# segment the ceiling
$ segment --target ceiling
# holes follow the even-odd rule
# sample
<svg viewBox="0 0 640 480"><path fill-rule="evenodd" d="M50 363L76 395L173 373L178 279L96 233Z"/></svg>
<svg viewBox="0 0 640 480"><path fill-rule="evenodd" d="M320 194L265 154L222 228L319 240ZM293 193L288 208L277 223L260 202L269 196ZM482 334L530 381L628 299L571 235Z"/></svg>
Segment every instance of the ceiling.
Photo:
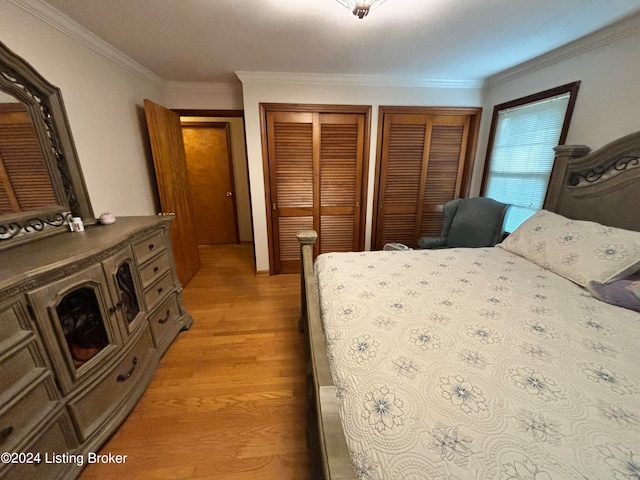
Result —
<svg viewBox="0 0 640 480"><path fill-rule="evenodd" d="M639 0L388 0L361 21L335 0L45 0L52 6L165 80L183 82L238 82L234 72L241 71L282 73L389 76L419 80L454 80L477 81L546 52L640 11Z"/></svg>

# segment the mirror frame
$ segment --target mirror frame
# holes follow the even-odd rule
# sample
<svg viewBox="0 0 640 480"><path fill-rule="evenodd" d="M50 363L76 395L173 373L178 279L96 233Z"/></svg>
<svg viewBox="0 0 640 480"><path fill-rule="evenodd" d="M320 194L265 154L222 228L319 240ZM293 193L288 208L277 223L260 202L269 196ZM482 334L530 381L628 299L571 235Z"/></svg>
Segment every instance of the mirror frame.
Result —
<svg viewBox="0 0 640 480"><path fill-rule="evenodd" d="M48 169L58 205L39 210L0 215L0 250L23 243L68 230L67 223L72 216L81 217L85 225L92 225L96 222L69 125L60 90L45 79L28 63L0 42L0 89L24 103L27 107Z"/></svg>

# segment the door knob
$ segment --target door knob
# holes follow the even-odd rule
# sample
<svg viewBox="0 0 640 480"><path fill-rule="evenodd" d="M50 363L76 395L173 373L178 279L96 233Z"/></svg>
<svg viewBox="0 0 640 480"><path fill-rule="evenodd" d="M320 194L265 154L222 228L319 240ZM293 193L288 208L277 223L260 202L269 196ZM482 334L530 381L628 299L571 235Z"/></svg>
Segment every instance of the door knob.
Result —
<svg viewBox="0 0 640 480"><path fill-rule="evenodd" d="M232 192L226 192L226 196L228 197L232 197L233 196Z"/></svg>

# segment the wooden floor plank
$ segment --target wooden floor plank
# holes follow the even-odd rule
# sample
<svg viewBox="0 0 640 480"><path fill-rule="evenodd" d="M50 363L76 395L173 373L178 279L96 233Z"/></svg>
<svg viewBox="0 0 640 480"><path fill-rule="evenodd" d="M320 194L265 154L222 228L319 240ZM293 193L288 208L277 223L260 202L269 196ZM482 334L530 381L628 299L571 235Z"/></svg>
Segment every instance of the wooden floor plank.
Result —
<svg viewBox="0 0 640 480"><path fill-rule="evenodd" d="M252 245L200 246L201 268L183 292L184 305L194 318L194 325L189 331L181 333L164 357L148 389L132 413L100 452L128 455L126 463L119 465L89 465L80 476L82 480L105 479L219 480L270 479L303 480L309 478L309 460L305 442L305 377L302 336L296 331L299 312L299 279L297 275L255 276L253 269Z"/></svg>

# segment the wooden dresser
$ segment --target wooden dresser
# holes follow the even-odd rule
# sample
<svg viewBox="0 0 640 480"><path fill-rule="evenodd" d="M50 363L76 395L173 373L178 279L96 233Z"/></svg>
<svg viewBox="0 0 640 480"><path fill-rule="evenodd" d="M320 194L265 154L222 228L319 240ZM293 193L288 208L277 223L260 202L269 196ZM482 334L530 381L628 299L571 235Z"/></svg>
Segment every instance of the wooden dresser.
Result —
<svg viewBox="0 0 640 480"><path fill-rule="evenodd" d="M176 274L168 233L171 217L122 217L112 225L92 227L83 232L68 232L35 241L0 252L0 452L14 452L15 463L0 463L0 479L74 478L87 463L88 454L96 451L121 424L143 394L162 356L180 331L190 327L192 320L182 305L181 288ZM37 459L40 463L23 463Z"/></svg>

